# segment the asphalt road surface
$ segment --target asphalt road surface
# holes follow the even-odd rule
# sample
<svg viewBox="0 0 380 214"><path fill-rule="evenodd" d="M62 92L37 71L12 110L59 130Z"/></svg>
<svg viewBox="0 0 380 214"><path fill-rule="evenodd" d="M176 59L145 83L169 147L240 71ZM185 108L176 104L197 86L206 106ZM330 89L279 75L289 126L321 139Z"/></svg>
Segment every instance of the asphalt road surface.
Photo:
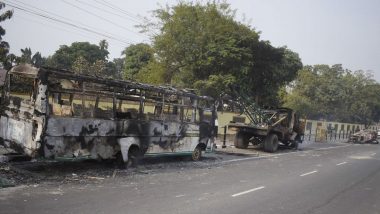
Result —
<svg viewBox="0 0 380 214"><path fill-rule="evenodd" d="M102 213L125 213L130 214L149 213L154 214L167 213L211 213L224 214L239 213L244 214L253 213L276 214L287 213L296 214L301 213L356 214L380 214L380 145L324 144L311 144L302 151L276 154L266 157L239 157L223 160L219 164L214 163L207 167L167 170L148 175L140 174L120 179L110 180L99 185L61 184L47 184L36 186L22 186L4 189L0 190L0 213Z"/></svg>

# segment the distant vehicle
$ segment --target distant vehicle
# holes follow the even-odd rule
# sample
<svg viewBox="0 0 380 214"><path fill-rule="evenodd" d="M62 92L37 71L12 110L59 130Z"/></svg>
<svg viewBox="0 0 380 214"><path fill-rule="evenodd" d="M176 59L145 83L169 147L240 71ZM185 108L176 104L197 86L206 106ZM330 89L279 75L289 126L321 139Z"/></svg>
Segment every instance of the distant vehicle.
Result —
<svg viewBox="0 0 380 214"><path fill-rule="evenodd" d="M128 164L134 164L139 157L157 155L191 155L193 160L200 160L203 151L210 151L214 148L216 111L213 99L209 97L199 96L189 91L176 89L171 87L155 86L134 82L100 78L92 76L75 74L69 71L47 68L35 68L29 65L20 65L11 69L7 75L0 112L0 144L13 149L30 157L44 157L48 158L65 157L86 157L98 159L108 159L117 158Z"/></svg>
<svg viewBox="0 0 380 214"><path fill-rule="evenodd" d="M280 109L268 110L263 111L263 116L269 119L265 122L259 123L244 123L235 121L231 121L228 125L229 130L235 131L236 135L235 136L234 143L235 147L244 149L248 147L249 143L252 143L253 145L257 145L261 144L265 152L277 152L280 142L286 146L289 146L296 149L298 148L299 143L302 143L304 132L304 124L293 110L288 108L278 108Z"/></svg>
<svg viewBox="0 0 380 214"><path fill-rule="evenodd" d="M378 138L378 132L371 130L367 129L365 130L361 130L351 135L349 139L349 142L353 143L357 143L361 144L368 143L378 144L379 142L377 138Z"/></svg>

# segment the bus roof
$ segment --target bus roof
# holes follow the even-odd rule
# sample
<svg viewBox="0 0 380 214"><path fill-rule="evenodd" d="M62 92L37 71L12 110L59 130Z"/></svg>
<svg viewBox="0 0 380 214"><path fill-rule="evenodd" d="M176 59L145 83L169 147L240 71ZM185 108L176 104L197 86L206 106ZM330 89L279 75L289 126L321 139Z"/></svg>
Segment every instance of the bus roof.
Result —
<svg viewBox="0 0 380 214"><path fill-rule="evenodd" d="M213 101L213 98L206 96L200 96L193 93L191 89L178 89L171 86L156 86L148 84L131 81L125 80L119 80L81 74L77 74L71 71L67 70L54 68L50 67L46 67L36 68L29 64L22 64L13 67L10 72L12 74L18 74L26 76L32 78L37 78L41 75L47 74L48 76L52 76L58 79L67 79L76 81L89 82L129 89L136 89L141 90L152 91L167 94L183 96L204 100Z"/></svg>

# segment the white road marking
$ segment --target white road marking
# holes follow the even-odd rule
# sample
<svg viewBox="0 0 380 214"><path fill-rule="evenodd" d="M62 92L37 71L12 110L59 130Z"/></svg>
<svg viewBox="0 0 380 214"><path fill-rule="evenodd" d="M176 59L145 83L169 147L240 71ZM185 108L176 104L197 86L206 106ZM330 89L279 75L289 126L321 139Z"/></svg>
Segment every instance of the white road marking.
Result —
<svg viewBox="0 0 380 214"><path fill-rule="evenodd" d="M176 195L178 196L174 196L177 198L184 197L186 195Z"/></svg>
<svg viewBox="0 0 380 214"><path fill-rule="evenodd" d="M312 172L305 173L299 176L301 176L301 177L315 173L319 172L316 170L314 171L310 171Z"/></svg>
<svg viewBox="0 0 380 214"><path fill-rule="evenodd" d="M261 186L259 187L245 191L231 195L233 197L235 197L245 194L256 191L262 189L266 188L264 187L266 186Z"/></svg>
<svg viewBox="0 0 380 214"><path fill-rule="evenodd" d="M343 162L336 164L337 166L342 165L348 163L346 162Z"/></svg>
<svg viewBox="0 0 380 214"><path fill-rule="evenodd" d="M366 156L351 156L348 158L359 160L364 160L375 159L368 155Z"/></svg>

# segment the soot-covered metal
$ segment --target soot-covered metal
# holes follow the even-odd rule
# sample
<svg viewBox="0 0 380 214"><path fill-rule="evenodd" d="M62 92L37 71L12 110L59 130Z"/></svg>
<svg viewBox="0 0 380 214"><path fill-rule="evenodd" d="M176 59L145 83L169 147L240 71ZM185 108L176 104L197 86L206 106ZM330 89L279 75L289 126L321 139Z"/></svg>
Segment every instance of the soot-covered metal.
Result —
<svg viewBox="0 0 380 214"><path fill-rule="evenodd" d="M150 155L178 153L191 154L197 149L208 150L213 149L216 111L212 98L199 96L188 90L180 90L170 87L156 86L128 81L123 81L76 74L69 71L50 68L35 68L26 64L11 68L6 77L1 107L0 130L0 143L32 157L42 156L50 158L59 157L86 157L106 159L113 158L119 154L126 162L131 156L131 152L137 151L141 154Z"/></svg>

